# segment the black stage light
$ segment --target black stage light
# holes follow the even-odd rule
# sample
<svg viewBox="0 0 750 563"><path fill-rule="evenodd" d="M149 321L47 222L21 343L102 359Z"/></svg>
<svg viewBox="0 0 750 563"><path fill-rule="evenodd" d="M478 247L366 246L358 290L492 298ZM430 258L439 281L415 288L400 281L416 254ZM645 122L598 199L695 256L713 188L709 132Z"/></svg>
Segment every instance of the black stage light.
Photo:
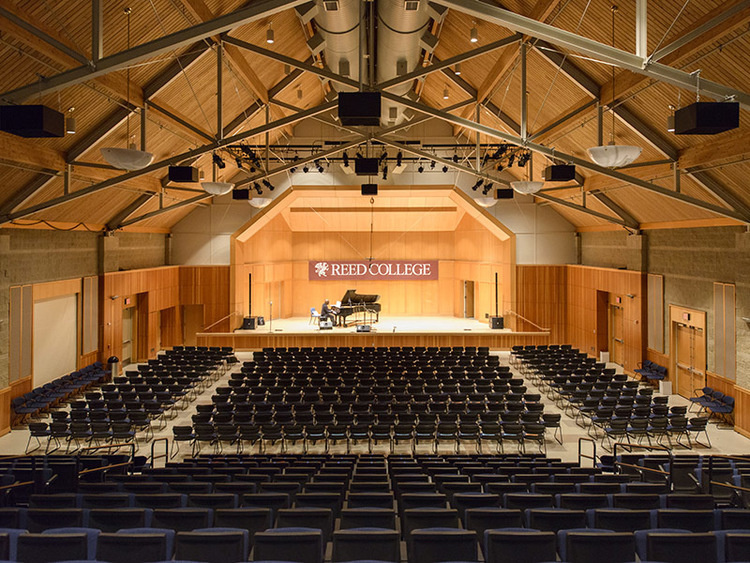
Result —
<svg viewBox="0 0 750 563"><path fill-rule="evenodd" d="M254 182L253 184L253 188L257 193L258 195L262 195L262 190L258 182Z"/></svg>
<svg viewBox="0 0 750 563"><path fill-rule="evenodd" d="M449 172L448 171L448 166L446 165L445 164L442 168L442 172L445 173Z"/></svg>
<svg viewBox="0 0 750 563"><path fill-rule="evenodd" d="M457 154L454 153L452 159L454 163L458 163L459 162L459 158Z"/></svg>
<svg viewBox="0 0 750 563"><path fill-rule="evenodd" d="M511 154L508 159L507 167L511 168L513 164L516 157L515 153L513 154Z"/></svg>
<svg viewBox="0 0 750 563"><path fill-rule="evenodd" d="M382 178L383 180L387 180L388 168L389 167L385 166L383 167Z"/></svg>
<svg viewBox="0 0 750 563"><path fill-rule="evenodd" d="M430 164L430 168L432 171L435 167L436 163L433 159L433 162L432 160Z"/></svg>
<svg viewBox="0 0 750 563"><path fill-rule="evenodd" d="M303 169L303 173L308 173L309 171L309 169L307 165L304 165L302 171Z"/></svg>
<svg viewBox="0 0 750 563"><path fill-rule="evenodd" d="M423 173L424 172L424 168L421 164L417 169L419 173Z"/></svg>
<svg viewBox="0 0 750 563"><path fill-rule="evenodd" d="M490 192L492 190L493 184L492 182L488 182L488 183L484 185L484 187L482 191L483 196L487 196Z"/></svg>
<svg viewBox="0 0 750 563"><path fill-rule="evenodd" d="M349 166L349 157L346 151L345 151L342 156L344 166L347 167Z"/></svg>
<svg viewBox="0 0 750 563"><path fill-rule="evenodd" d="M213 152L212 159L214 164L220 169L225 169L226 165L224 161L218 154L214 153Z"/></svg>
<svg viewBox="0 0 750 563"><path fill-rule="evenodd" d="M262 181L263 185L269 189L271 191L272 191L276 188L266 179L263 179Z"/></svg>
<svg viewBox="0 0 750 563"><path fill-rule="evenodd" d="M238 169L243 169L243 162L241 157L237 157L235 158L236 164Z"/></svg>
<svg viewBox="0 0 750 563"><path fill-rule="evenodd" d="M400 150L397 154L396 158L397 162L397 167L400 167L402 164L403 155L401 151Z"/></svg>

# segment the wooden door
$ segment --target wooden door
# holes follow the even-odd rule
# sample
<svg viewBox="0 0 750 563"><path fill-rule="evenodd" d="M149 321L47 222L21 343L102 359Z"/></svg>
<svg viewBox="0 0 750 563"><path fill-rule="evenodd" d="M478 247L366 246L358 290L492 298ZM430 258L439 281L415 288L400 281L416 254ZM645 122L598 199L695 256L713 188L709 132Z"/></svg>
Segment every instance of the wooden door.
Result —
<svg viewBox="0 0 750 563"><path fill-rule="evenodd" d="M705 343L702 329L681 323L674 323L674 339L676 346L675 354L676 360L675 364L677 380L677 392L684 397L693 397L695 390L700 389L705 385Z"/></svg>
<svg viewBox="0 0 750 563"><path fill-rule="evenodd" d="M610 361L622 366L624 362L624 308L619 304L610 304L610 320L609 324L610 342Z"/></svg>
<svg viewBox="0 0 750 563"><path fill-rule="evenodd" d="M197 340L196 333L203 331L204 305L183 305L183 340L185 345L192 346L197 345Z"/></svg>
<svg viewBox="0 0 750 563"><path fill-rule="evenodd" d="M596 340L597 347L596 352L597 358L600 352L609 352L609 321L608 316L609 310L609 293L604 291L597 291Z"/></svg>
<svg viewBox="0 0 750 563"><path fill-rule="evenodd" d="M122 310L122 351L121 366L126 366L132 362L134 357L133 327L134 307L129 307Z"/></svg>
<svg viewBox="0 0 750 563"><path fill-rule="evenodd" d="M475 281L466 280L464 283L464 318L474 318L475 296Z"/></svg>

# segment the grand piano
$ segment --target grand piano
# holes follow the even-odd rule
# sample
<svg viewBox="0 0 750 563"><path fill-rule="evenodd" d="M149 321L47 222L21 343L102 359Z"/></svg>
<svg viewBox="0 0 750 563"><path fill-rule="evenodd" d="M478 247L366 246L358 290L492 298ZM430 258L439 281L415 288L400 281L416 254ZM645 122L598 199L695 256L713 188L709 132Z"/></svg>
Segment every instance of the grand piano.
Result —
<svg viewBox="0 0 750 563"><path fill-rule="evenodd" d="M348 326L347 321L347 317L355 315L362 318L355 318L350 324L355 324L362 322L368 324L378 321L381 309L381 305L378 301L380 296L373 294L357 294L355 289L349 289L341 299L341 304L337 312L339 323L344 326Z"/></svg>

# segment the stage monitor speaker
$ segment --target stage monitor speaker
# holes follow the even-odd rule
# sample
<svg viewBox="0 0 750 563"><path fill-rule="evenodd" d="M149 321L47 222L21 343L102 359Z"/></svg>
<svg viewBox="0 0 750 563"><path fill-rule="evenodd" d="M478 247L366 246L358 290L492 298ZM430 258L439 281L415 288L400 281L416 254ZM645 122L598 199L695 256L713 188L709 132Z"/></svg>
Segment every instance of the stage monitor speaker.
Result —
<svg viewBox="0 0 750 563"><path fill-rule="evenodd" d="M490 316L489 319L489 325L491 329L503 329L504 327L504 318L501 316Z"/></svg>
<svg viewBox="0 0 750 563"><path fill-rule="evenodd" d="M232 190L232 200L250 200L250 192L249 188L245 189L239 188L241 189L236 189Z"/></svg>
<svg viewBox="0 0 750 563"><path fill-rule="evenodd" d="M256 321L257 326L264 326L265 324L265 320L263 316L258 316L257 319L257 323Z"/></svg>
<svg viewBox="0 0 750 563"><path fill-rule="evenodd" d="M338 116L342 125L353 126L379 126L381 114L381 94L378 92L339 92L338 97Z"/></svg>
<svg viewBox="0 0 750 563"><path fill-rule="evenodd" d="M256 327L256 318L254 317L244 317L242 326L240 328L243 330L254 330Z"/></svg>
<svg viewBox="0 0 750 563"><path fill-rule="evenodd" d="M331 320L321 320L319 324L320 331L321 330L332 330L333 326L333 324Z"/></svg>
<svg viewBox="0 0 750 563"><path fill-rule="evenodd" d="M514 195L514 190L511 188L498 188L496 190L495 199L513 199Z"/></svg>
<svg viewBox="0 0 750 563"><path fill-rule="evenodd" d="M22 137L30 138L65 137L65 118L62 113L43 105L2 105L0 109L0 130Z"/></svg>
<svg viewBox="0 0 750 563"><path fill-rule="evenodd" d="M170 166L168 170L168 178L170 182L185 183L195 183L199 181L199 169L192 166Z"/></svg>
<svg viewBox="0 0 750 563"><path fill-rule="evenodd" d="M677 110L674 115L675 135L713 135L739 127L739 102L697 102Z"/></svg>
<svg viewBox="0 0 750 563"><path fill-rule="evenodd" d="M545 181L556 182L561 182L570 181L575 179L576 171L574 165L552 165L545 168L542 175Z"/></svg>
<svg viewBox="0 0 750 563"><path fill-rule="evenodd" d="M378 175L379 167L379 158L355 158L355 171L356 175L361 176L367 176Z"/></svg>
<svg viewBox="0 0 750 563"><path fill-rule="evenodd" d="M369 325L357 325L356 330L356 332L368 333L371 332L371 326Z"/></svg>
<svg viewBox="0 0 750 563"><path fill-rule="evenodd" d="M378 184L361 184L361 195L366 196L374 196L378 195Z"/></svg>

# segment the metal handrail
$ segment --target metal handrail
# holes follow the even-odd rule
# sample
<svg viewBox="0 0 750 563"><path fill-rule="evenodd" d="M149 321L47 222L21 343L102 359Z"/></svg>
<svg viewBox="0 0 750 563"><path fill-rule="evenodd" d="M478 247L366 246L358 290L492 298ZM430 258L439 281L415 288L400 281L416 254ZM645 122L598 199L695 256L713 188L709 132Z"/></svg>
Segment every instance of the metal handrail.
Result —
<svg viewBox="0 0 750 563"><path fill-rule="evenodd" d="M151 449L150 463L152 468L154 467L154 460L163 458L168 459L169 455L169 440L167 437L163 437L152 440ZM165 445L165 453L160 455L156 456L154 451L156 443L164 441Z"/></svg>
<svg viewBox="0 0 750 563"><path fill-rule="evenodd" d="M206 332L208 331L215 326L224 321L229 319L233 316L242 316L242 313L238 312L239 311L234 311L225 316L208 326L203 328L200 332Z"/></svg>
<svg viewBox="0 0 750 563"><path fill-rule="evenodd" d="M750 458L719 454L709 456L708 479L708 495L713 493L713 484L731 487L727 484L723 484L718 482L713 481L713 462L714 458L735 460L740 461L750 461ZM702 482L701 484L700 484L702 489ZM733 485L732 487L737 487Z"/></svg>
<svg viewBox="0 0 750 563"><path fill-rule="evenodd" d="M593 463L593 467L597 466L596 465L596 458L597 460L596 451L597 445L595 440L587 437L579 437L578 444L578 464L580 468L582 459L591 459ZM586 455L582 453L582 442L589 442L593 444L593 455Z"/></svg>
<svg viewBox="0 0 750 563"><path fill-rule="evenodd" d="M674 455L670 448L662 445L655 445L633 444L629 442L616 442L613 446L613 465L616 467L633 467L638 469L642 476L643 470L667 475L667 480L668 490L671 491L673 482ZM650 451L666 451L670 459L669 472L641 466L637 466L617 461L617 446L630 449L637 448Z"/></svg>
<svg viewBox="0 0 750 563"><path fill-rule="evenodd" d="M112 464L105 466L99 467L83 470L78 473L79 476L100 471L108 470L114 468L126 466L131 466L133 462L121 462L123 463Z"/></svg>
<svg viewBox="0 0 750 563"><path fill-rule="evenodd" d="M510 314L515 316L520 319L530 324L537 329L542 332L549 332L552 330L549 328L545 328L522 316L514 311L510 310L507 310L503 313L506 315Z"/></svg>

